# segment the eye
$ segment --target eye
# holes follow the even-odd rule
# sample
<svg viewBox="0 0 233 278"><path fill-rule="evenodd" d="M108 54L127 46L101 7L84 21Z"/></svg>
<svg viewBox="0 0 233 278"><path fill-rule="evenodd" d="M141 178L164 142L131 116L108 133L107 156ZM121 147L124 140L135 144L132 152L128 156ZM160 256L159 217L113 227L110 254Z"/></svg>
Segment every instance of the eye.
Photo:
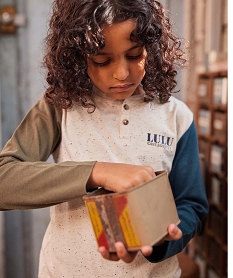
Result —
<svg viewBox="0 0 233 278"><path fill-rule="evenodd" d="M97 62L93 60L93 64L96 66L101 67L103 67L109 64L110 63L110 59L107 60L103 62Z"/></svg>
<svg viewBox="0 0 233 278"><path fill-rule="evenodd" d="M127 59L132 60L137 60L142 58L143 54L143 52L139 53L141 54L135 55L127 55Z"/></svg>

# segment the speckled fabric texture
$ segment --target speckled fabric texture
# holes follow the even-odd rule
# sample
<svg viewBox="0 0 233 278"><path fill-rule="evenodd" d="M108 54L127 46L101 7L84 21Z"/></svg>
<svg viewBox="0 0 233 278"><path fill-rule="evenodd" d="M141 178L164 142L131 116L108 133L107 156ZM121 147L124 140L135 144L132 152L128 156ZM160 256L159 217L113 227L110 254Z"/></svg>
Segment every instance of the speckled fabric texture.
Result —
<svg viewBox="0 0 233 278"><path fill-rule="evenodd" d="M170 172L177 142L190 124L192 120L192 114L183 103L172 97L168 103L164 104L143 102L143 94L135 95L123 101L115 101L96 93L94 100L96 107L95 113L87 113L86 109L75 105L70 112L63 112L62 125L62 140L54 156L55 162L68 161L87 161L91 160L119 162L143 165L151 165L155 171L164 169ZM83 200L80 198L51 207L51 220L44 238L40 258L39 278L45 278L52 277L56 278L89 277L102 277L106 278L119 277L134 277L179 278L181 273L176 255L160 263L149 263L140 252L130 265L123 262L113 262L103 259L97 250L97 245L91 225Z"/></svg>

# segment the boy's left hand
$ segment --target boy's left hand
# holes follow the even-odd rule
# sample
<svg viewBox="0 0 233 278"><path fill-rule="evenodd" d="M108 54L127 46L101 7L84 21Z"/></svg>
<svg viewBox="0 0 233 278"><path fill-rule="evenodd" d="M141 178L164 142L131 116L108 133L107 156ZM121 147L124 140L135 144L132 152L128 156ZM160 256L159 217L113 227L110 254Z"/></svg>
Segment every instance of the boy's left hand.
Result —
<svg viewBox="0 0 233 278"><path fill-rule="evenodd" d="M170 224L168 228L168 233L157 245L164 243L164 241L179 240L182 236L182 231L177 227L178 226L174 224Z"/></svg>
<svg viewBox="0 0 233 278"><path fill-rule="evenodd" d="M122 242L116 242L115 245L116 249L116 253L109 253L107 249L105 247L101 246L98 250L102 257L108 260L115 261L121 260L125 262L126 263L131 263L134 259L136 256L138 251L132 252L133 251L128 252ZM157 244L155 245L161 245L166 241L175 240L179 240L182 236L182 231L174 224L170 224L168 228L168 234ZM141 251L144 256L150 256L153 250L152 246L142 246Z"/></svg>

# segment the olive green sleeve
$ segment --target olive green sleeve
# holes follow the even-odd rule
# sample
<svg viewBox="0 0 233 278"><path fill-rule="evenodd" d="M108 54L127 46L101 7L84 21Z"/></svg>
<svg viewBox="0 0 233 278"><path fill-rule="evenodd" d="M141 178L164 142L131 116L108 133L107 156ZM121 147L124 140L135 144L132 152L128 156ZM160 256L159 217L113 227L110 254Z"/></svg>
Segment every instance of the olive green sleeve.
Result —
<svg viewBox="0 0 233 278"><path fill-rule="evenodd" d="M41 208L68 201L73 199L86 193L86 183L90 175L95 162L94 161L84 162L76 162L68 161L60 163L50 163L46 162L49 157L60 143L61 135L61 123L62 111L56 109L51 105L47 104L42 97L34 107L29 111L5 146L0 154L0 210L23 209Z"/></svg>

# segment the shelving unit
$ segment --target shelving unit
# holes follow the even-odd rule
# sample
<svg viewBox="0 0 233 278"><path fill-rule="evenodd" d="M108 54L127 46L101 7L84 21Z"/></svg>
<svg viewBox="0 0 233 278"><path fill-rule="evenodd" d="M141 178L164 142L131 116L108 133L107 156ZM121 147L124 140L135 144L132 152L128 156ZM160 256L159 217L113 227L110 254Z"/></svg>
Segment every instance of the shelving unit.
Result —
<svg viewBox="0 0 233 278"><path fill-rule="evenodd" d="M197 104L196 122L199 142L199 150L205 162L205 177L207 194L209 202L210 210L204 226L203 232L195 238L195 261L199 264L201 271L201 278L226 278L227 276L227 188L228 184L227 175L227 78L228 76L227 71L222 71L218 72L208 72L199 74L197 85L197 94L198 99Z"/></svg>

